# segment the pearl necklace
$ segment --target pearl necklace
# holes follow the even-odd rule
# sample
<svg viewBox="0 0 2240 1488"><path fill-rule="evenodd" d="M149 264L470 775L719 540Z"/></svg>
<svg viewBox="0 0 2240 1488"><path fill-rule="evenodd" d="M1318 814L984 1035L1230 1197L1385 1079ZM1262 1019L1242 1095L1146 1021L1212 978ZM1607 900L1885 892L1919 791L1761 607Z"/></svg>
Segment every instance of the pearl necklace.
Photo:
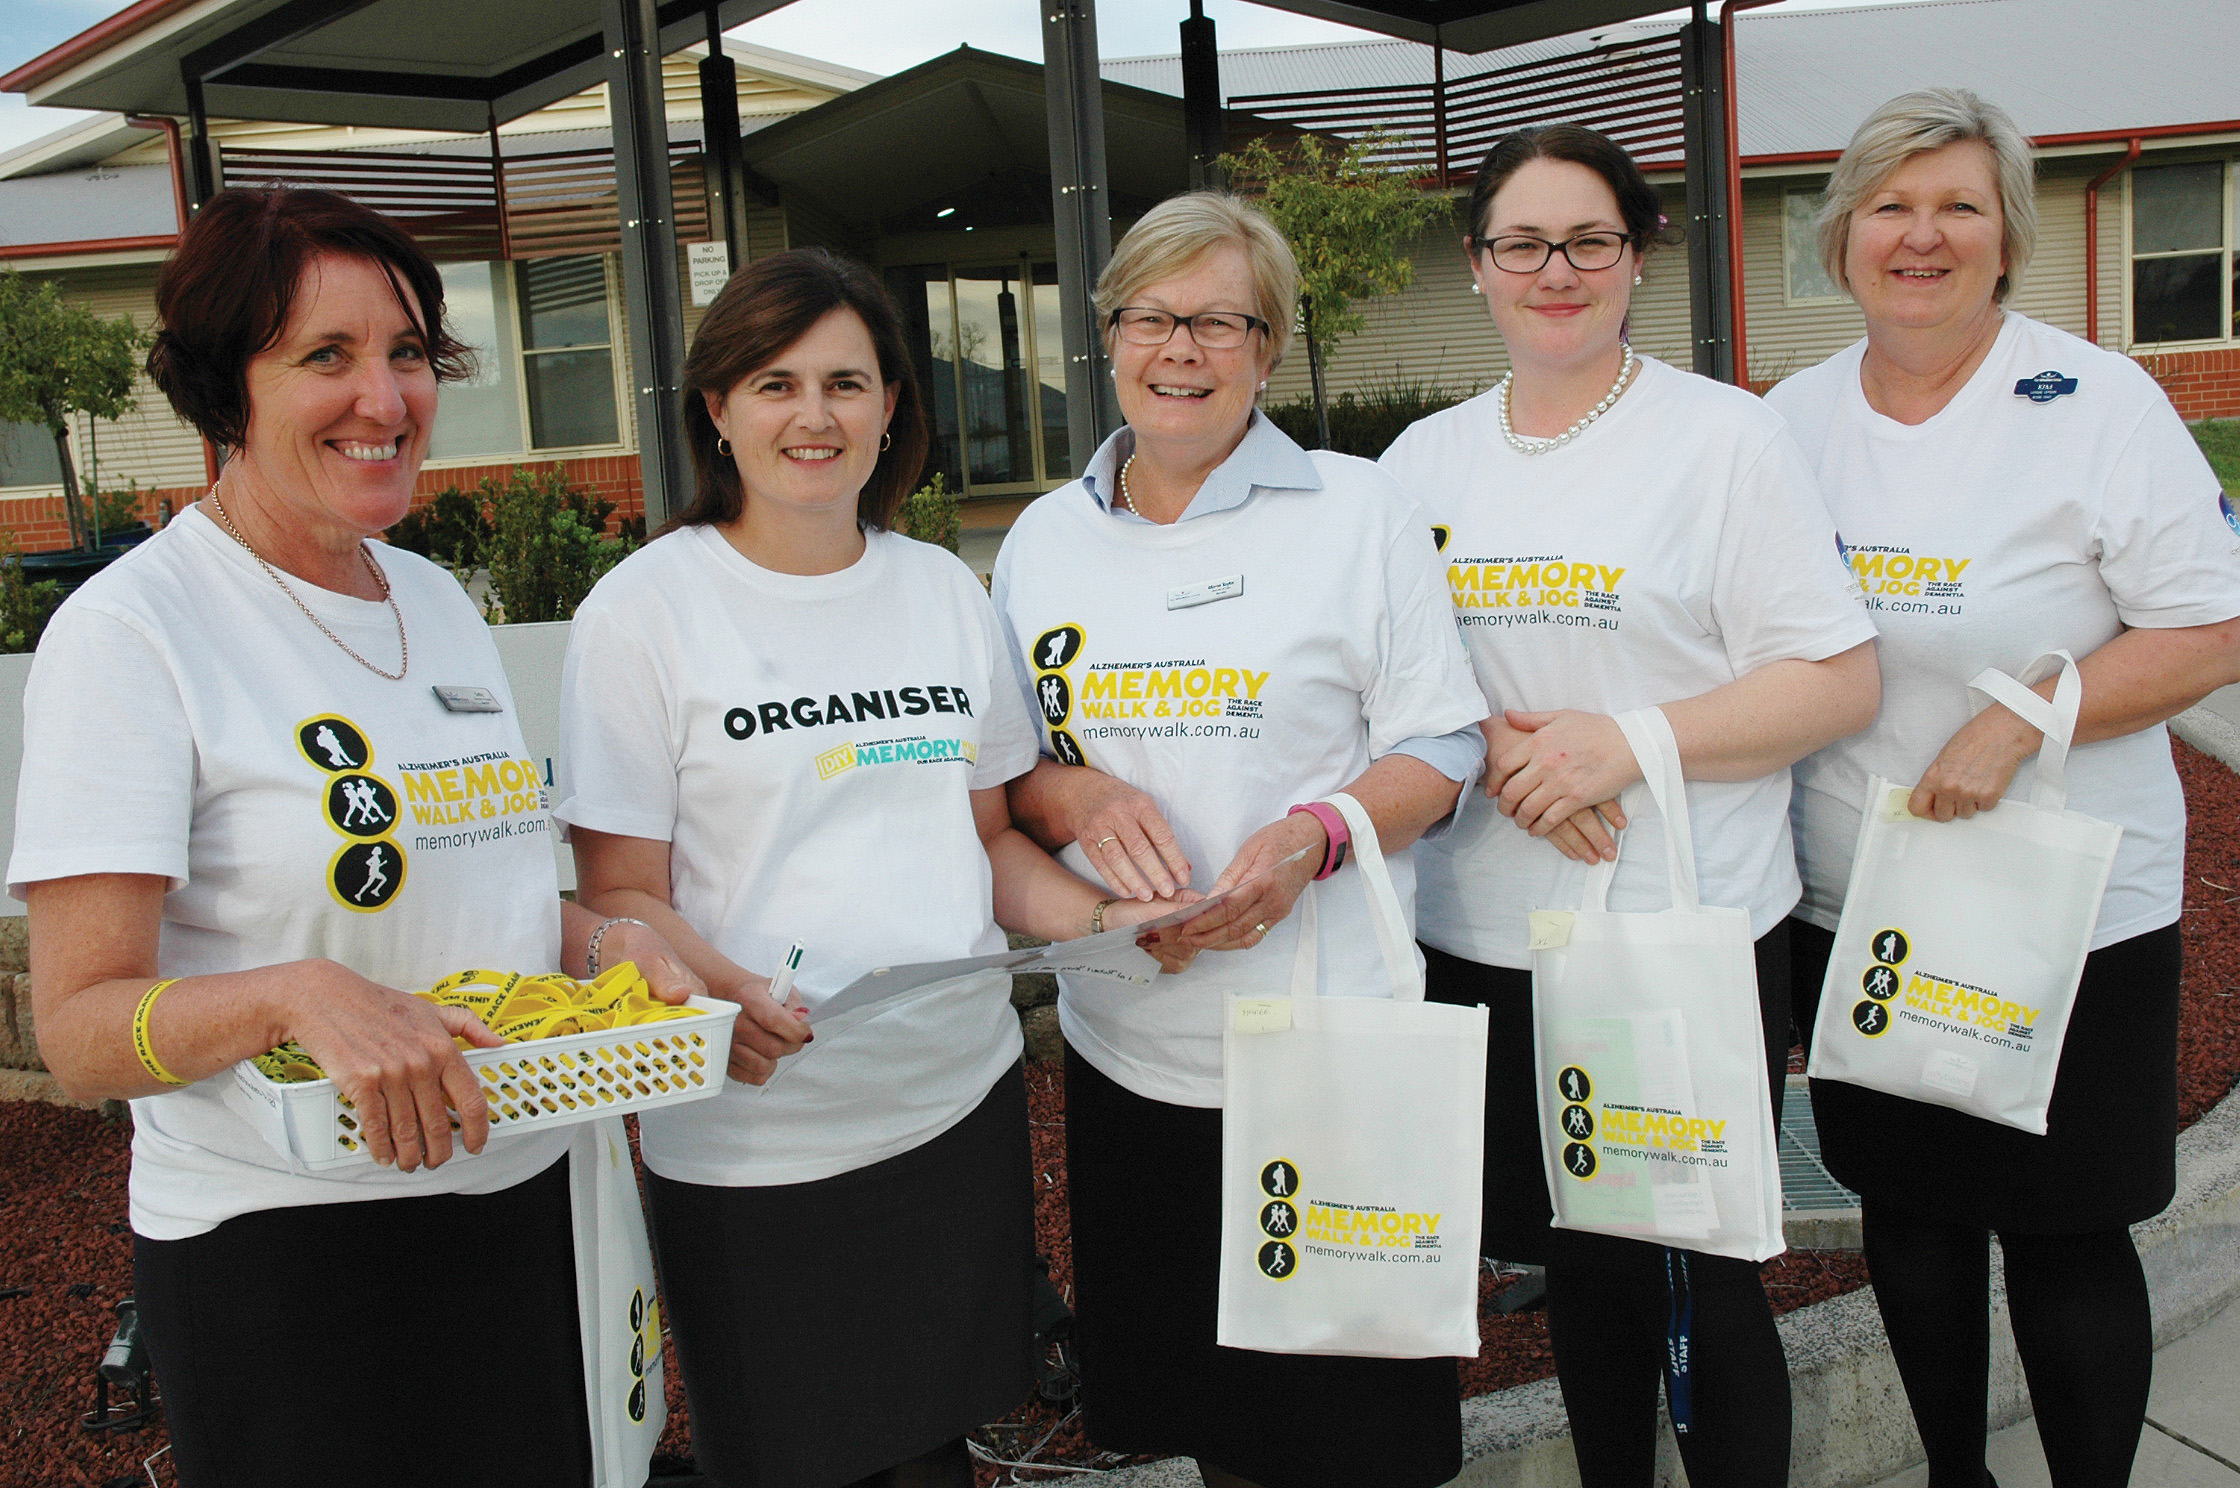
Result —
<svg viewBox="0 0 2240 1488"><path fill-rule="evenodd" d="M1629 344L1624 346L1621 367L1615 381L1604 397L1585 415L1555 437L1522 436L1512 428L1510 406L1513 372L1505 375L1498 388L1497 408L1499 427L1505 442L1518 453L1529 456L1548 452L1571 441L1611 408L1624 392L1637 365L1636 356Z"/></svg>
<svg viewBox="0 0 2240 1488"><path fill-rule="evenodd" d="M1132 452L1121 466L1118 473L1118 493L1120 506L1130 513L1138 516L1142 515L1132 501L1128 486L1128 471L1136 456Z"/></svg>
<svg viewBox="0 0 2240 1488"><path fill-rule="evenodd" d="M217 522L228 535L247 551L282 590L327 638L363 667L386 680L401 681L409 670L409 644L402 616L385 573L362 542L359 547L359 555L376 581L396 623L400 644L400 664L397 672L389 673L357 652L332 631L234 525L224 510L215 483L208 494Z"/></svg>

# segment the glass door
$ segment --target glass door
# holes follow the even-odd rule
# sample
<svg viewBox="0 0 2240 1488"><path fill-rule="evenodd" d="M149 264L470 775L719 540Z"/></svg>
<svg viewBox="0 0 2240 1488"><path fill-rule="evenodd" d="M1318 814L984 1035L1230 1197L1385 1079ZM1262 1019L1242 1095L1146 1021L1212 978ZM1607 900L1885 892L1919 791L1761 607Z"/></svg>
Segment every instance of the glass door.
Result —
<svg viewBox="0 0 2240 1488"><path fill-rule="evenodd" d="M1034 495L1070 479L1062 345L1059 335L1055 265L1024 261L1006 265L921 265L889 270L888 281L911 337L916 368L926 390L933 435L928 472L943 472L951 487L969 496Z"/></svg>

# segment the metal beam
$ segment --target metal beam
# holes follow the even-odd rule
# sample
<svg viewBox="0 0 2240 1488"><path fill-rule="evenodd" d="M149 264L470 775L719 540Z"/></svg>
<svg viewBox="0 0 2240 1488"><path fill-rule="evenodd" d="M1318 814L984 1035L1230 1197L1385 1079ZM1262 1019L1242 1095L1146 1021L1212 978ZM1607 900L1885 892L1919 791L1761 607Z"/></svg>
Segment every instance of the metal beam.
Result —
<svg viewBox="0 0 2240 1488"><path fill-rule="evenodd" d="M707 9L709 55L699 65L703 126L703 141L711 223L725 242L728 267L735 272L747 259L747 212L745 172L737 98L737 68L724 50L719 4L710 3Z"/></svg>
<svg viewBox="0 0 2240 1488"><path fill-rule="evenodd" d="M630 314L631 379L648 531L656 531L689 500L692 487L684 438L681 399L682 315L655 0L601 0L620 221L625 292Z"/></svg>
<svg viewBox="0 0 2240 1488"><path fill-rule="evenodd" d="M196 77L206 82L215 81L233 68L263 52L296 41L372 4L375 0L289 0L285 4L231 30L185 57L183 64Z"/></svg>
<svg viewBox="0 0 2240 1488"><path fill-rule="evenodd" d="M1041 0L1044 70L1061 320L1066 369L1069 446L1073 474L1082 473L1099 444L1121 423L1092 301L1094 286L1111 254L1111 228L1101 89L1097 51L1094 0Z"/></svg>
<svg viewBox="0 0 2240 1488"><path fill-rule="evenodd" d="M1226 121L1222 106L1215 21L1203 15L1202 0L1191 0L1191 16L1179 24L1185 136L1189 160L1189 183L1193 190L1221 185L1214 161L1226 151Z"/></svg>
<svg viewBox="0 0 2240 1488"><path fill-rule="evenodd" d="M197 210L219 190L216 148L210 137L201 79L181 64L181 74L186 96L189 130L185 143L188 191L192 210Z"/></svg>
<svg viewBox="0 0 2240 1488"><path fill-rule="evenodd" d="M1680 29L1683 83L1684 149L1693 368L1697 373L1731 383L1736 381L1732 324L1733 286L1730 266L1723 52L1719 27L1705 17L1705 0L1694 0L1694 18Z"/></svg>

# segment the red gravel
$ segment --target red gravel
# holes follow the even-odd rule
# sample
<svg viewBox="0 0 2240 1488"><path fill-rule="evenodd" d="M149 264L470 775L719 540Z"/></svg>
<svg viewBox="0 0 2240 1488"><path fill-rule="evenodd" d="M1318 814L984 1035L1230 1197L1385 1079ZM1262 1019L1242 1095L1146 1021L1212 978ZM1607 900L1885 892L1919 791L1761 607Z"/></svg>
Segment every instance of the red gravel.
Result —
<svg viewBox="0 0 2240 1488"><path fill-rule="evenodd" d="M147 1482L140 1463L165 1445L161 1425L97 1438L76 1424L91 1403L92 1369L114 1328L113 1303L131 1292L130 1239L123 1231L129 1133L96 1113L0 1101L0 1290L28 1286L28 1295L0 1300L0 1488L108 1488ZM2180 1125L2195 1122L2240 1079L2240 778L2181 743L2175 751L2191 814L2183 933L2187 960L2181 1012ZM1050 1260L1054 1283L1070 1296L1062 1073L1053 1065L1028 1066L1039 1251ZM1482 1353L1460 1367L1464 1394L1474 1396L1548 1376L1552 1369L1543 1311L1503 1316L1483 1304ZM1127 1460L1101 1455L1082 1437L1078 1422L1031 1401L1009 1419L977 1434L994 1456L1047 1464L1111 1466ZM1776 1313L1855 1289L1866 1281L1863 1261L1849 1252L1793 1252L1764 1267ZM672 1348L668 1356L670 1425L661 1450L682 1460L690 1454L685 1404ZM1051 1475L981 1464L979 1483L1050 1482ZM1486 1303L1515 1280L1487 1276L1481 1294ZM160 1458L155 1469L160 1485L175 1481Z"/></svg>

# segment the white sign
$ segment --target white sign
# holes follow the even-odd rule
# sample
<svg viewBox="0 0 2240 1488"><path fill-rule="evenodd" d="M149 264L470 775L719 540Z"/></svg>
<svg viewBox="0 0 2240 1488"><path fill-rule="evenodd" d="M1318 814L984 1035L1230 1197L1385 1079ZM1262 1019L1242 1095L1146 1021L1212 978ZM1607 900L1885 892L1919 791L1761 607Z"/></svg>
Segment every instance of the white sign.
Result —
<svg viewBox="0 0 2240 1488"><path fill-rule="evenodd" d="M727 282L731 272L726 244L719 241L687 244L687 260L692 304L696 307L704 307L712 303Z"/></svg>

